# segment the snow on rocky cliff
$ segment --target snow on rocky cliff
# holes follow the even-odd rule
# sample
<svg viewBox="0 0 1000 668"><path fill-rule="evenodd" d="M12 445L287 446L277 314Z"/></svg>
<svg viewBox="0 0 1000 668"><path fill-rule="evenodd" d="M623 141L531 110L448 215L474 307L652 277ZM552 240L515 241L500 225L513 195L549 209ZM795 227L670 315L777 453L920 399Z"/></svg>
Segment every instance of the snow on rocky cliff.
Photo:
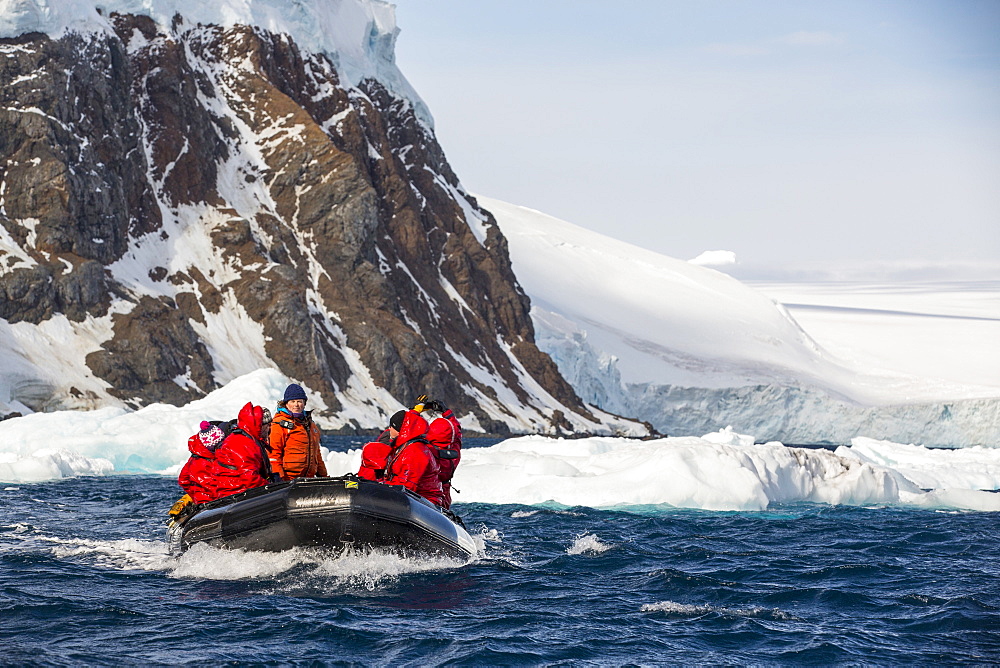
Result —
<svg viewBox="0 0 1000 668"><path fill-rule="evenodd" d="M177 15L190 24L214 25L229 29L238 25L258 27L270 33L289 35L303 51L327 54L333 58L339 73L352 85L357 85L365 78L376 78L391 91L411 101L424 121L431 123L431 115L419 96L395 65L394 46L398 32L393 4L376 0L220 0L209 2L192 2L184 0L0 0L0 37L12 38L26 33L41 32L58 39L69 32L115 31L107 18L113 13L149 16L160 26L170 26Z"/></svg>
<svg viewBox="0 0 1000 668"><path fill-rule="evenodd" d="M0 5L0 402L0 412L189 403L247 373L270 368L305 385L326 426L371 429L422 392L441 398L478 431L643 433L645 427L586 406L535 343L528 301L511 271L505 243L491 217L465 193L434 137L428 112L392 62L396 29L392 6L375 0L179 2L172 0L1 0Z"/></svg>

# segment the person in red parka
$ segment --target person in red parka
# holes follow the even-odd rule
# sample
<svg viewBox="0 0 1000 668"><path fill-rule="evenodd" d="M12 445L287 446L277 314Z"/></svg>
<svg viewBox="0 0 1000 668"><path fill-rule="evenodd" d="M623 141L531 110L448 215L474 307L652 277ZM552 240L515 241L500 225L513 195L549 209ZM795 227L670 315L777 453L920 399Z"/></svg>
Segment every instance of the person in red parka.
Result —
<svg viewBox="0 0 1000 668"><path fill-rule="evenodd" d="M363 479L377 481L382 481L385 477L389 457L392 451L393 439L387 427L375 441L367 443L362 450L362 463L357 476Z"/></svg>
<svg viewBox="0 0 1000 668"><path fill-rule="evenodd" d="M191 454L188 461L181 470L178 479L178 483L191 498L194 503L205 503L216 498L217 475L218 467L215 452L225 436L223 432L218 426L204 420L200 426L200 432L188 438L188 446Z"/></svg>
<svg viewBox="0 0 1000 668"><path fill-rule="evenodd" d="M416 410L398 411L390 420L389 432L393 439L393 448L388 459L385 480L387 484L403 486L437 505L441 505L443 501L437 458L428 444L425 437L428 425Z"/></svg>
<svg viewBox="0 0 1000 668"><path fill-rule="evenodd" d="M456 417L442 402L435 400L428 400L423 396L418 399L416 410L422 405L423 408L421 414L429 424L426 439L438 455L439 477L442 485L443 501L442 506L449 509L451 505L451 481L461 458L462 436L462 429Z"/></svg>
<svg viewBox="0 0 1000 668"><path fill-rule="evenodd" d="M384 479L389 456L392 450L392 446L380 441L366 443L362 450L362 463L357 475L363 479L375 481L379 481Z"/></svg>
<svg viewBox="0 0 1000 668"><path fill-rule="evenodd" d="M271 473L269 461L261 435L264 413L263 409L248 402L238 413L237 426L223 441L216 451L217 471L217 499L270 483Z"/></svg>

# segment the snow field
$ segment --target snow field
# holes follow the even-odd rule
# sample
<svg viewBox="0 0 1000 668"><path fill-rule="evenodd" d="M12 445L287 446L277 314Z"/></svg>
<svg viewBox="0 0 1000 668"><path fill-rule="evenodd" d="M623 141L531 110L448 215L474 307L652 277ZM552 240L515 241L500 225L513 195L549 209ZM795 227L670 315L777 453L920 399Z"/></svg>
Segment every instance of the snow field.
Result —
<svg viewBox="0 0 1000 668"><path fill-rule="evenodd" d="M971 281L925 282L890 284L848 282L796 283L750 282L750 286L781 302L825 350L859 368L881 368L891 372L924 378L927 386L937 385L942 396L1000 396L1000 314L1000 281Z"/></svg>

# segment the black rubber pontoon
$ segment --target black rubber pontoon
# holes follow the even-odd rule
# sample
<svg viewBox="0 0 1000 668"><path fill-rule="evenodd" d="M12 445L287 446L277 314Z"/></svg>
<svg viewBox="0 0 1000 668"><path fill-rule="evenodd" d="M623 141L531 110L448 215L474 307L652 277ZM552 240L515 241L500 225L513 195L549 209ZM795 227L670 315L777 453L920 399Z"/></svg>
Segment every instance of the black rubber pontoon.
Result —
<svg viewBox="0 0 1000 668"><path fill-rule="evenodd" d="M179 554L200 541L216 547L265 551L280 551L300 546L342 549L349 546L379 549L406 556L438 556L467 559L477 552L475 543L458 519L404 488L360 479L352 475L334 478L315 478L276 483L204 504L181 524L168 531L171 553Z"/></svg>

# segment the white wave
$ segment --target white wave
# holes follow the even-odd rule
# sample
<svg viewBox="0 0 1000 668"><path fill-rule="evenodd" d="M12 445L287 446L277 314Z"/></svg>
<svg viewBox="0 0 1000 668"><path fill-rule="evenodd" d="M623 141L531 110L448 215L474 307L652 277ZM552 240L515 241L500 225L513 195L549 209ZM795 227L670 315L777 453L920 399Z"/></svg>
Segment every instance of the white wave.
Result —
<svg viewBox="0 0 1000 668"><path fill-rule="evenodd" d="M40 544L49 544L52 555L62 559L82 557L91 559L96 563L107 568L117 570L166 571L172 560L168 552L166 541L130 539L108 541L72 538L65 539L46 536L37 536L33 541Z"/></svg>
<svg viewBox="0 0 1000 668"><path fill-rule="evenodd" d="M566 554L577 555L586 553L599 554L611 549L612 546L603 542L594 534L584 534L576 538L571 546L566 550Z"/></svg>
<svg viewBox="0 0 1000 668"><path fill-rule="evenodd" d="M296 586L312 582L327 586L360 588L371 591L382 588L409 574L460 568L468 562L443 558L406 558L376 550L349 550L337 554L313 548L296 548L276 553L221 549L197 543L179 557L167 570L172 578L230 581L245 580L274 580L280 588L289 576L295 580Z"/></svg>
<svg viewBox="0 0 1000 668"><path fill-rule="evenodd" d="M349 582L356 585L361 584L371 590L381 587L387 581L397 579L404 575L432 571L457 569L463 567L467 562L461 560L441 558L406 558L374 550L368 551L348 552L335 558L325 558L316 563L315 574Z"/></svg>
<svg viewBox="0 0 1000 668"><path fill-rule="evenodd" d="M678 603L671 601L665 601L652 604L646 604L641 607L641 612L662 612L681 616L698 617L710 614L716 614L726 617L760 618L783 621L793 621L799 619L794 616L778 609L770 609L761 607L743 608L731 608L719 606L686 604Z"/></svg>
<svg viewBox="0 0 1000 668"><path fill-rule="evenodd" d="M110 570L163 572L171 578L228 581L282 580L286 575L293 574L298 584L302 579L299 569L305 568L311 581L335 581L340 584L374 590L397 580L406 574L460 568L468 562L442 558L406 558L377 551L348 551L337 555L317 549L298 548L276 553L221 549L198 543L179 557L170 556L166 541L130 539L108 541L73 538L60 538L42 535L23 525L12 525L4 528L12 529L18 541L6 549L46 550L58 559L85 559Z"/></svg>
<svg viewBox="0 0 1000 668"><path fill-rule="evenodd" d="M15 534L23 534L28 532L32 529L29 525L22 523L14 523L16 524L4 525L0 525L0 530L9 530Z"/></svg>

